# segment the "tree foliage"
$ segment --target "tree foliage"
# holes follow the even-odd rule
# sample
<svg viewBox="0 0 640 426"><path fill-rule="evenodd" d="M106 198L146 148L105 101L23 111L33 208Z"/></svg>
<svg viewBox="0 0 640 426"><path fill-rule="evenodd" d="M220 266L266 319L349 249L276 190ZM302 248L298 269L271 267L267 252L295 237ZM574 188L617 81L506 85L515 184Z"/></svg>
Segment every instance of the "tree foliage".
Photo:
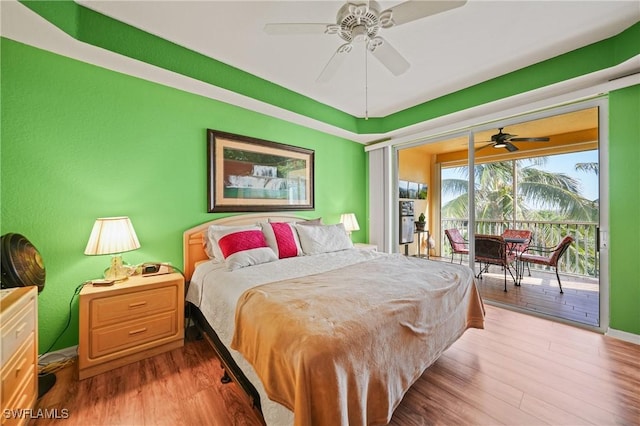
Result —
<svg viewBox="0 0 640 426"><path fill-rule="evenodd" d="M475 192L474 200L477 220L496 220L511 221L514 217L518 220L549 220L551 216L555 220L596 221L598 212L597 202L591 201L582 196L579 181L565 174L548 172L539 168L545 161L545 156L534 159L505 161L476 165L474 170ZM443 194L452 195L453 199L442 206L443 217L456 218L468 218L468 195L469 181L464 179L443 179L442 184ZM463 176L468 176L468 167L457 168ZM515 186L518 190L514 195L514 170L516 178Z"/></svg>

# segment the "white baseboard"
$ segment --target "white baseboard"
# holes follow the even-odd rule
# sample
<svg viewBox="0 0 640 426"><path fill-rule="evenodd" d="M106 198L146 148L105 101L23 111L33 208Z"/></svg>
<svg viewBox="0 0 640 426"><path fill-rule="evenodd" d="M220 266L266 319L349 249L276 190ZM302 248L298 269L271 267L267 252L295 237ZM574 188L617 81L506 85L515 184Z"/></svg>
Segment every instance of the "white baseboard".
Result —
<svg viewBox="0 0 640 426"><path fill-rule="evenodd" d="M42 366L50 364L50 363L59 362L72 358L76 357L77 355L78 346L76 345L74 346L55 351L46 353L39 356L38 364Z"/></svg>
<svg viewBox="0 0 640 426"><path fill-rule="evenodd" d="M605 335L632 343L640 345L640 335L613 329L609 328L605 334Z"/></svg>

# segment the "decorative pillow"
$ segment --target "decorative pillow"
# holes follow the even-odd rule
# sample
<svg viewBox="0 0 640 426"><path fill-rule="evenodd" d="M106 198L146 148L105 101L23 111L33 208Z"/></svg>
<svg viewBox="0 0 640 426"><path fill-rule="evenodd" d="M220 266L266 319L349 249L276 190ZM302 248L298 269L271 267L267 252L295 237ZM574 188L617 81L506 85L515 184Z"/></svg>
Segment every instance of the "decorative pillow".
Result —
<svg viewBox="0 0 640 426"><path fill-rule="evenodd" d="M267 223L262 223L261 227L267 243L280 259L291 257L299 256L303 254L294 225L292 223L282 222L269 222Z"/></svg>
<svg viewBox="0 0 640 426"><path fill-rule="evenodd" d="M249 229L236 230L232 229L213 231L213 236L229 270L233 270L253 265L270 262L278 259L275 253L268 245L260 227L255 226Z"/></svg>
<svg viewBox="0 0 640 426"><path fill-rule="evenodd" d="M318 218L314 219L304 220L296 222L296 224L303 225L312 226L323 225L321 216Z"/></svg>
<svg viewBox="0 0 640 426"><path fill-rule="evenodd" d="M297 224L295 225L304 254L309 255L342 250L353 248L353 244L348 235L342 223L332 225L323 225L315 226L301 225Z"/></svg>
<svg viewBox="0 0 640 426"><path fill-rule="evenodd" d="M244 230L249 229L254 229L257 225L230 226L216 225L212 225L208 227L207 237L205 240L205 251L209 258L221 261L223 261L224 257L216 240L213 234L218 231Z"/></svg>

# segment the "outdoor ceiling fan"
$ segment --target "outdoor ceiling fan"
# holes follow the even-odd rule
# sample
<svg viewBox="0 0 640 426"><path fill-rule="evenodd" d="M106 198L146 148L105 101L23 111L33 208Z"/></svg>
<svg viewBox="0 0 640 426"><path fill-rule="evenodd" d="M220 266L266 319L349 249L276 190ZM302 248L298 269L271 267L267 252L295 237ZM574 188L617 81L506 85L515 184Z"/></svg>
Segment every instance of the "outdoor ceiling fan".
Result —
<svg viewBox="0 0 640 426"><path fill-rule="evenodd" d="M504 148L511 152L517 151L519 149L512 142L547 142L551 139L548 137L520 137L518 138L511 134L502 132L503 128L499 128L499 132L491 136L491 142L475 150L478 151L487 147L492 146L497 149Z"/></svg>
<svg viewBox="0 0 640 426"><path fill-rule="evenodd" d="M406 1L388 9L380 11L379 5L374 1L369 1L357 3L346 3L338 11L335 24L307 23L272 23L265 26L264 31L271 35L312 34L318 34L337 35L346 42L338 48L317 78L318 83L329 81L340 67L346 57L353 49L354 43L365 43L366 49L379 61L396 76L401 75L409 69L410 64L388 41L379 35L384 30L459 7L465 4L467 0L448 0L446 1Z"/></svg>

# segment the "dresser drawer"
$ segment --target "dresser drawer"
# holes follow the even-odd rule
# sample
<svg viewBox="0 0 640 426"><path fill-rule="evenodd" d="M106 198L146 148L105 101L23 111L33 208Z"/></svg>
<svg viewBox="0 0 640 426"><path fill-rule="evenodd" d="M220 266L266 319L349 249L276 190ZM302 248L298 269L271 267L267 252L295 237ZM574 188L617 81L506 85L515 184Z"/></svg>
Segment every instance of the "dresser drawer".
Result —
<svg viewBox="0 0 640 426"><path fill-rule="evenodd" d="M4 317L1 331L2 349L1 360L1 364L5 365L13 353L28 339L32 339L35 332L36 321L35 306L35 298L31 297L25 305L19 310L15 316L4 323Z"/></svg>
<svg viewBox="0 0 640 426"><path fill-rule="evenodd" d="M145 317L160 312L177 309L178 286L168 286L166 287L146 290L128 294L123 294L109 297L99 298L92 300L90 308L90 315L91 327L95 328L130 320Z"/></svg>
<svg viewBox="0 0 640 426"><path fill-rule="evenodd" d="M1 377L1 384L3 403L7 402L4 398L10 398L22 382L24 382L29 375L33 376L35 371L35 344L34 333L30 334L29 338L7 364L3 365Z"/></svg>
<svg viewBox="0 0 640 426"><path fill-rule="evenodd" d="M139 346L149 342L153 342L163 338L170 337L179 335L178 330L177 310L155 315L142 320L129 321L125 323L92 330L90 337L90 349L89 358L94 359L125 350L129 348L139 348Z"/></svg>
<svg viewBox="0 0 640 426"><path fill-rule="evenodd" d="M3 411L0 416L2 420L1 425L5 426L26 425L30 417L31 410L32 410L36 400L37 391L36 390L36 375L31 374L15 393L14 397L10 402L9 400L8 408L3 407ZM10 410L10 413L14 413L17 415L5 415L5 410Z"/></svg>

